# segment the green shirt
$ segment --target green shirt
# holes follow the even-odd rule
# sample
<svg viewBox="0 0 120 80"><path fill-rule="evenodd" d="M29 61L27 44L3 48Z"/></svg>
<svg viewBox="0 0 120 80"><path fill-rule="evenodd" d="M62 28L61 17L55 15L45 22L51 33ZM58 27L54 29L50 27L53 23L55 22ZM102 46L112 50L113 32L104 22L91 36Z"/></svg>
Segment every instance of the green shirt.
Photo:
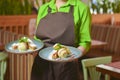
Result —
<svg viewBox="0 0 120 80"><path fill-rule="evenodd" d="M75 33L76 38L75 42L77 45L78 46L83 46L87 51L90 47L90 43L91 41L90 32L91 20L91 16L90 11L88 6L87 6L79 0L68 0L68 2L60 7L58 11L54 2L56 0L51 0L51 1L41 6L40 7L38 12L37 21L37 25L38 25L41 19L45 17L48 13L48 5L51 9L51 13L62 12L68 13L70 8L70 5L73 5L74 6L74 10L73 17L74 15Z"/></svg>

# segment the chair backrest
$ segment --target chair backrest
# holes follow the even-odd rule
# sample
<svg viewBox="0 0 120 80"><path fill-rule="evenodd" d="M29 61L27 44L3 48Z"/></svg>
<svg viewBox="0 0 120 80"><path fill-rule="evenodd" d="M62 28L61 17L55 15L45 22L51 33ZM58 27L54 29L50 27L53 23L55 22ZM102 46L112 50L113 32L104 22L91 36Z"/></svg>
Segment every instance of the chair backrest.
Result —
<svg viewBox="0 0 120 80"><path fill-rule="evenodd" d="M120 26L110 25L99 24L95 24L93 25L92 26L92 30L91 35L92 39L97 40L98 40L102 41L107 42L107 43L108 44L100 49L106 52L106 53L110 53L107 55L111 55L118 56L120 55L120 48L119 50L120 46Z"/></svg>
<svg viewBox="0 0 120 80"><path fill-rule="evenodd" d="M19 34L21 34L28 35L29 33L28 28L29 28L28 24L29 26L29 20L32 18L36 18L36 15L29 15L31 16L27 15L22 15L16 16L18 15L14 15L12 16L0 16L0 29L1 29L12 32Z"/></svg>
<svg viewBox="0 0 120 80"><path fill-rule="evenodd" d="M27 32L28 28L28 23L24 20L26 19L20 19L22 20L18 19L16 20L11 18L11 21L10 19L2 20L4 19L0 20L0 29L6 30L7 31L14 32L19 34L23 34L27 35L28 33L27 34L28 30Z"/></svg>
<svg viewBox="0 0 120 80"><path fill-rule="evenodd" d="M18 34L11 32L3 30L0 30L0 42L5 45L10 42L13 41L20 39L20 38L26 36L22 34Z"/></svg>
<svg viewBox="0 0 120 80"><path fill-rule="evenodd" d="M115 54L113 55L118 56L120 56L120 36L118 36L117 36L115 45L116 45L114 49L115 49ZM120 34L120 29L119 27L118 35Z"/></svg>
<svg viewBox="0 0 120 80"><path fill-rule="evenodd" d="M7 62L7 57L8 55L6 53L2 52L0 52L0 80L4 80L5 72L6 74Z"/></svg>
<svg viewBox="0 0 120 80"><path fill-rule="evenodd" d="M92 39L98 40L105 41L107 34L108 29L108 25L105 25L95 24L93 25L92 26L92 30L91 35Z"/></svg>
<svg viewBox="0 0 120 80"><path fill-rule="evenodd" d="M104 50L111 53L116 55L116 52L115 54L116 50L116 47L119 47L120 48L119 40L118 40L120 33L119 35L120 27L110 26L108 29L107 35L105 41L106 42L108 43L107 46L105 46ZM119 44L119 46L116 45Z"/></svg>
<svg viewBox="0 0 120 80"><path fill-rule="evenodd" d="M101 73L97 71L96 70L96 65L101 64L106 64L111 62L112 58L111 56L105 56L107 57L102 57L94 58L84 59L82 60L83 72L84 76L84 80L88 80L89 76L91 80L100 80ZM108 78L108 75L105 77ZM106 80L108 80L107 78Z"/></svg>

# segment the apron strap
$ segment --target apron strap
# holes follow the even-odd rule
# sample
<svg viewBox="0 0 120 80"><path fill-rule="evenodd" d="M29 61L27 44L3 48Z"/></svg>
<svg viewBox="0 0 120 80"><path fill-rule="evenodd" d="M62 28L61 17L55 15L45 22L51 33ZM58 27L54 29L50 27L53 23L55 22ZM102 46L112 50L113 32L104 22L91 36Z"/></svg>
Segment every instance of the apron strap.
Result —
<svg viewBox="0 0 120 80"><path fill-rule="evenodd" d="M69 13L73 14L74 6L71 5L70 8Z"/></svg>
<svg viewBox="0 0 120 80"><path fill-rule="evenodd" d="M48 13L51 13L51 9L52 8L48 7Z"/></svg>

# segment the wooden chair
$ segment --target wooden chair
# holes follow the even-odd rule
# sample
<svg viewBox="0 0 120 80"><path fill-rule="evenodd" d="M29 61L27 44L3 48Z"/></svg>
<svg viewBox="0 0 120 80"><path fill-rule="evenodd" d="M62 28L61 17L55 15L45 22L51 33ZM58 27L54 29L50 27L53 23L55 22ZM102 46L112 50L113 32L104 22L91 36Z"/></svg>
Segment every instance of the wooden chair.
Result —
<svg viewBox="0 0 120 80"><path fill-rule="evenodd" d="M89 53L85 55L88 57L97 57L108 56L112 56L113 57L112 61L116 61L120 60L120 56L119 58L120 52L120 26L116 27L118 26L112 25L104 25L100 24L102 25L98 24L95 24L91 27L93 27L92 30L93 30L91 35L92 37L92 39L103 41L108 43L107 44L106 46L94 49L90 49L90 51L88 52Z"/></svg>
<svg viewBox="0 0 120 80"><path fill-rule="evenodd" d="M97 40L105 41L106 35L107 35L108 27L104 26L102 26L99 24L95 24L93 25L92 26L92 30L91 35L92 39Z"/></svg>
<svg viewBox="0 0 120 80"><path fill-rule="evenodd" d="M91 58L87 59L83 59L82 62L83 72L84 76L84 80L88 80L89 78L90 75L90 80L100 80L101 73L97 71L96 70L96 65L101 64L106 64L111 62L112 58L111 56L107 56L105 57ZM107 75L105 75L105 80L109 80L110 77Z"/></svg>
<svg viewBox="0 0 120 80"><path fill-rule="evenodd" d="M19 20L6 20L0 21L0 29L6 30L7 31L14 32L19 34L23 34L27 35L28 25L25 21L26 20L21 20L17 19Z"/></svg>
<svg viewBox="0 0 120 80"><path fill-rule="evenodd" d="M115 54L116 52L117 56L120 56L120 27L116 29L118 30L116 40L115 46L116 44L115 49Z"/></svg>
<svg viewBox="0 0 120 80"><path fill-rule="evenodd" d="M114 55L115 51L115 50L117 39L119 36L119 30L120 28L118 27L117 27L112 26L108 28L107 36L106 37L105 42L109 43L108 44L104 49L106 51L111 53L111 55Z"/></svg>
<svg viewBox="0 0 120 80"><path fill-rule="evenodd" d="M114 61L120 61L120 56L119 58L120 54L120 35L119 37L120 33L120 28L118 28L118 31L116 40L114 46L115 44L114 50L115 54L114 52L113 57Z"/></svg>
<svg viewBox="0 0 120 80"><path fill-rule="evenodd" d="M33 15L30 16L24 15L23 16L21 15L19 16L0 16L0 29L7 30L5 31L13 32L19 34L29 35L29 30L28 32L29 28L29 20L32 18L36 18L36 15L31 16Z"/></svg>
<svg viewBox="0 0 120 80"><path fill-rule="evenodd" d="M21 38L21 37L26 36L22 34L18 34L11 32L3 30L0 30L0 42L5 45L10 42L13 41L14 41Z"/></svg>
<svg viewBox="0 0 120 80"><path fill-rule="evenodd" d="M7 59L8 55L6 53L2 52L0 52L0 80L4 80L5 75L7 66Z"/></svg>

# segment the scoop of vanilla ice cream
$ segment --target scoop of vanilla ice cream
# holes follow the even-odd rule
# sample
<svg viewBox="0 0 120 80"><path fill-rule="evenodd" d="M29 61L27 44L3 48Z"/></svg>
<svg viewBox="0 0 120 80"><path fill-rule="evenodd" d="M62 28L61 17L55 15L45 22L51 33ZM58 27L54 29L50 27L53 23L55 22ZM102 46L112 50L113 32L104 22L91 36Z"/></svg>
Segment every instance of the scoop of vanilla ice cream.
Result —
<svg viewBox="0 0 120 80"><path fill-rule="evenodd" d="M19 47L18 45L18 49L19 51L23 51L27 50L27 44L24 42L18 43Z"/></svg>

